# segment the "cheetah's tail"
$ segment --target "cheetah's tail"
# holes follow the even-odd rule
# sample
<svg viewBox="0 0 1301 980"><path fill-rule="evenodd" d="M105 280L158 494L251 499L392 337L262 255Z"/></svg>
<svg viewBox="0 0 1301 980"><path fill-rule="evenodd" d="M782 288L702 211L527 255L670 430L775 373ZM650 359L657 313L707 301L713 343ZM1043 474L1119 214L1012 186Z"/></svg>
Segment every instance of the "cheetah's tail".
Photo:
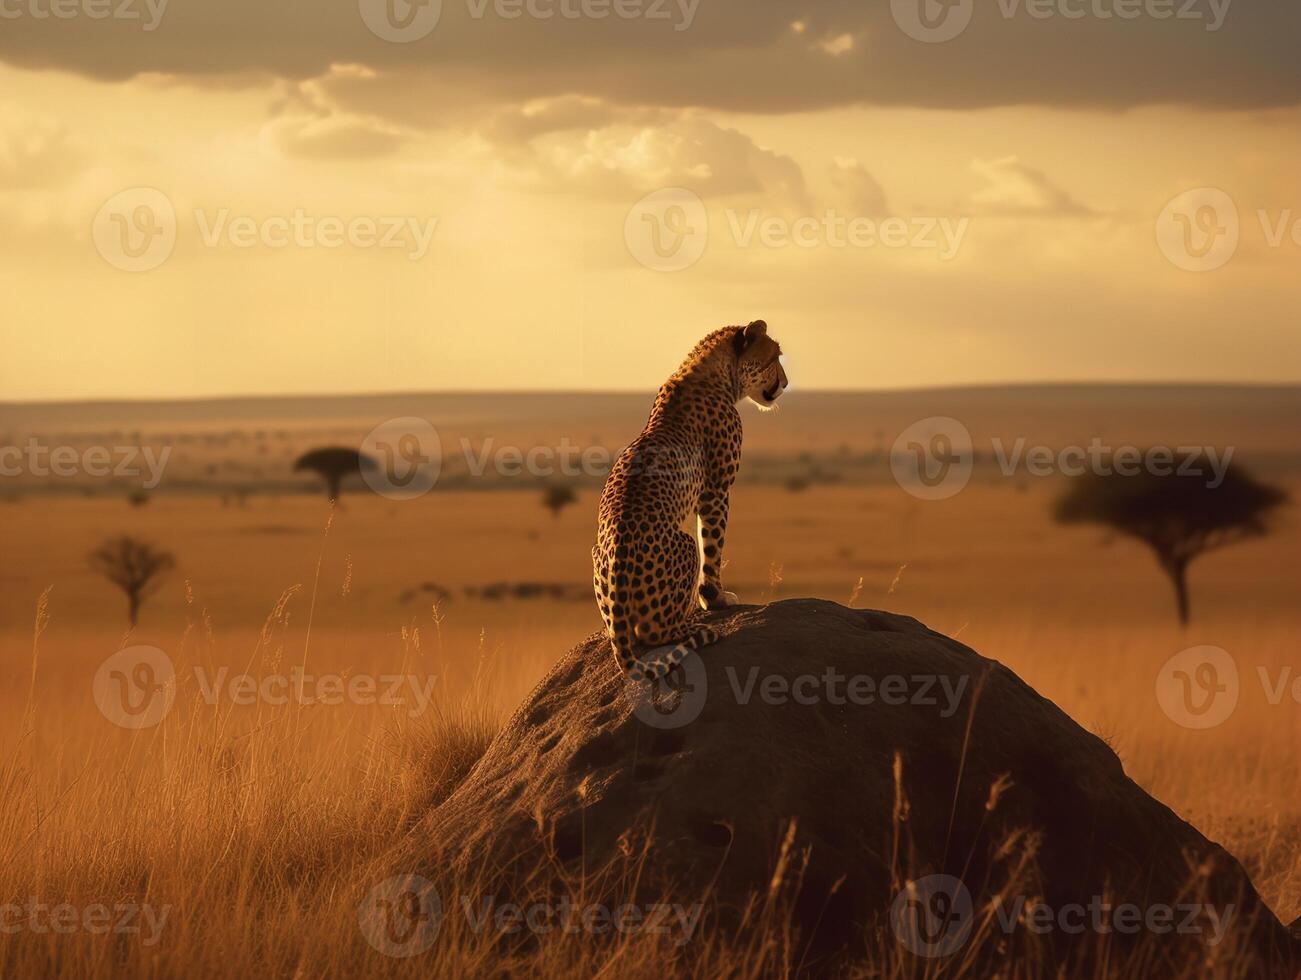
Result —
<svg viewBox="0 0 1301 980"><path fill-rule="evenodd" d="M719 640L719 633L708 625L698 625L681 641L661 655L649 660L639 656L633 647L622 648L616 643L615 650L621 667L628 678L634 681L657 680L665 676L691 652L696 651Z"/></svg>

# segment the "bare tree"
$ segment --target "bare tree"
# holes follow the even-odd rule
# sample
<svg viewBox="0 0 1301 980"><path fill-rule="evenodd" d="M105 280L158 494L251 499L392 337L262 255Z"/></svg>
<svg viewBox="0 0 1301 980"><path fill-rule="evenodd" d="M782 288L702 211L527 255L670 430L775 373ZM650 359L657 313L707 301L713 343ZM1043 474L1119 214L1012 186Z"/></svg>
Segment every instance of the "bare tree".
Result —
<svg viewBox="0 0 1301 980"><path fill-rule="evenodd" d="M558 519L563 509L576 502L577 496L572 488L564 484L549 484L543 492L543 506L552 512L554 518Z"/></svg>
<svg viewBox="0 0 1301 980"><path fill-rule="evenodd" d="M1289 499L1285 491L1256 481L1238 466L1228 465L1218 485L1208 476L1214 469L1204 457L1198 461L1198 475L1182 475L1172 466L1169 472L1120 475L1113 466L1104 471L1078 477L1056 504L1055 518L1062 523L1097 523L1144 542L1152 549L1163 572L1168 576L1174 588L1179 621L1186 625L1189 620L1187 569L1193 559L1206 552L1238 541L1267 534L1267 515Z"/></svg>
<svg viewBox="0 0 1301 980"><path fill-rule="evenodd" d="M153 594L161 583L161 577L175 566L174 558L170 553L156 549L146 542L125 535L109 539L89 554L88 559L91 569L101 574L123 591L128 601L130 626L135 627L138 622L139 611L144 599Z"/></svg>
<svg viewBox="0 0 1301 980"><path fill-rule="evenodd" d="M338 501L342 480L349 475L359 475L364 471L375 470L377 463L371 458L361 453L357 450L344 447L325 447L312 450L301 456L294 464L295 472L307 470L317 473L325 480L328 496L333 501Z"/></svg>

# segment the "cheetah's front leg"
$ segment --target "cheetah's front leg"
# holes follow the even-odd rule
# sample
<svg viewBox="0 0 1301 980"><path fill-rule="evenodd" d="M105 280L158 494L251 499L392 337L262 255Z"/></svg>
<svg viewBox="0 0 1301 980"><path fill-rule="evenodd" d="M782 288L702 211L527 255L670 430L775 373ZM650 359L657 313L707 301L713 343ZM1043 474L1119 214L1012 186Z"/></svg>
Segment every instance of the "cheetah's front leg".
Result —
<svg viewBox="0 0 1301 980"><path fill-rule="evenodd" d="M706 609L714 610L737 604L739 600L735 593L723 590L721 580L722 552L728 516L729 494L727 488L706 488L701 494L698 507L697 530L702 560L699 591L700 604Z"/></svg>

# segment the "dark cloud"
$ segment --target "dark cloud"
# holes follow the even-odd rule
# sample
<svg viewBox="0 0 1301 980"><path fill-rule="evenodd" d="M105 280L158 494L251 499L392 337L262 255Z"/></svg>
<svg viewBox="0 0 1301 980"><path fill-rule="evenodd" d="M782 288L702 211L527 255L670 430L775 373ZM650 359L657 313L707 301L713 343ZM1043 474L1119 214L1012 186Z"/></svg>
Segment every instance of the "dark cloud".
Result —
<svg viewBox="0 0 1301 980"><path fill-rule="evenodd" d="M408 44L382 40L364 24L358 3L406 10L406 0L170 0L153 30L145 30L164 0L132 0L140 20L32 17L30 9L48 9L50 0L3 0L8 16L0 21L0 59L25 67L65 69L103 78L125 78L145 71L227 78L260 71L298 80L324 74L332 63L359 63L406 80L437 101L437 89L478 90L484 98L513 100L576 93L624 103L756 111L785 111L857 103L957 108L1018 104L1120 109L1159 102L1222 108L1267 108L1301 103L1301 60L1294 49L1301 32L1301 5L1289 0L1049 0L965 0L973 14L966 31L942 44L912 39L899 25L921 6L932 17L965 10L962 0L697 0L628 0L444 0L436 28ZM522 10L526 3L552 10L592 5L612 12L604 19L502 17L497 9ZM628 19L611 13L620 7L656 14ZM1115 9L1133 10L1137 2L1139 17L1124 20Z"/></svg>

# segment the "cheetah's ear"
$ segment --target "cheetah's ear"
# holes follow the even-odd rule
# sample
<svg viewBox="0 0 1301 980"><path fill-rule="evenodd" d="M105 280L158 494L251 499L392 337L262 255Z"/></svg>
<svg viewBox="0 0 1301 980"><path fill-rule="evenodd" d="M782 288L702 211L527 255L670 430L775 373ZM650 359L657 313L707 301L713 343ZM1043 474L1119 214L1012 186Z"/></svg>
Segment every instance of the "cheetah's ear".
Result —
<svg viewBox="0 0 1301 980"><path fill-rule="evenodd" d="M767 325L764 320L755 320L736 333L734 340L736 351L739 355L748 349L761 338L766 335Z"/></svg>

